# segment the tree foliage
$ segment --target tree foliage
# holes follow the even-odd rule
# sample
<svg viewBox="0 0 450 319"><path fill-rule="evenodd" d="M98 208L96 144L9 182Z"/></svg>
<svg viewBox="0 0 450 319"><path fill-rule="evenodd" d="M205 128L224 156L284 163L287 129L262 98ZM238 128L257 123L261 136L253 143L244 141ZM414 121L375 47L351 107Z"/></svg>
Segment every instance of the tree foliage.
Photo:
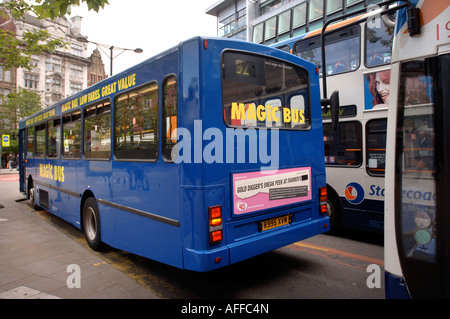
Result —
<svg viewBox="0 0 450 319"><path fill-rule="evenodd" d="M20 92L14 93L10 93L4 100L2 106L2 111L0 114L0 130L2 134L6 134L11 136L11 147L2 149L2 153L5 154L10 152L14 153L18 153L18 145L17 138L12 138L18 136L18 132L17 125L19 120L27 117L42 109L42 102L39 94L31 90L21 89Z"/></svg>
<svg viewBox="0 0 450 319"><path fill-rule="evenodd" d="M23 67L21 68L31 69L30 63L32 55L40 55L43 51L52 52L67 45L62 39L53 39L48 31L35 29L30 31L24 31L21 39L16 38L15 34L9 30L2 28L0 24L0 62L6 69ZM62 17L70 12L70 6L74 5L78 6L82 3L86 3L89 10L93 10L97 12L106 5L109 4L107 0L36 0L32 3L24 0L9 0L0 5L4 7L0 9L0 15L3 19L3 25L11 18L18 20L24 19L25 15L29 14L41 19L54 19L58 17Z"/></svg>

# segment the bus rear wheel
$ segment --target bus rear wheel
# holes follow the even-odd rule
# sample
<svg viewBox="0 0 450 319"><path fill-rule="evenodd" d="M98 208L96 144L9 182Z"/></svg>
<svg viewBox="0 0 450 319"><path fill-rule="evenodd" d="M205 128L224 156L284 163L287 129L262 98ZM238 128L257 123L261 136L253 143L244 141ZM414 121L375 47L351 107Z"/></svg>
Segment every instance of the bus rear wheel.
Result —
<svg viewBox="0 0 450 319"><path fill-rule="evenodd" d="M99 212L97 204L94 198L90 197L85 202L83 208L83 231L88 244L93 250L98 251L102 249L101 235L100 220Z"/></svg>
<svg viewBox="0 0 450 319"><path fill-rule="evenodd" d="M331 192L329 188L328 189L327 210L327 214L330 219L330 229L329 233L333 235L334 235L338 234L341 228L341 208L340 201L339 197L334 194L336 193Z"/></svg>

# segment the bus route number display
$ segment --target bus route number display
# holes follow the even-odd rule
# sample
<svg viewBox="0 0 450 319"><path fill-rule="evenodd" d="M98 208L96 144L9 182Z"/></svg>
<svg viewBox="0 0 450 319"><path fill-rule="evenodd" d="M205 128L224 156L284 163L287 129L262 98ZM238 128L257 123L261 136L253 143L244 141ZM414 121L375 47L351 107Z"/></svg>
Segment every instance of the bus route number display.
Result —
<svg viewBox="0 0 450 319"><path fill-rule="evenodd" d="M239 59L235 61L236 70L236 74L240 76L255 78L256 74L256 68L255 64L249 61Z"/></svg>

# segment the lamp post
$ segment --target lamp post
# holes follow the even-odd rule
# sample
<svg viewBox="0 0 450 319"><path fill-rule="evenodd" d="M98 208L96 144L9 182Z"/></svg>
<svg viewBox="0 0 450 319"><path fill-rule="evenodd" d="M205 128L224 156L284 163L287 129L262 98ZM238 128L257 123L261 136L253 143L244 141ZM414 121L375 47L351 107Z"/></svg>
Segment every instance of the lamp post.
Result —
<svg viewBox="0 0 450 319"><path fill-rule="evenodd" d="M113 74L113 59L117 57L126 51L132 51L136 53L142 53L143 51L141 48L131 49L117 47L113 46L109 46L104 44L96 43L98 42L89 41L86 36L79 36L75 39L79 42L84 43L92 43L96 45L101 48L106 48L110 50L110 54L109 55L104 51L102 50L105 54L110 60L110 76L114 75ZM114 57L114 52L115 48L117 50L121 50L121 52L115 56Z"/></svg>

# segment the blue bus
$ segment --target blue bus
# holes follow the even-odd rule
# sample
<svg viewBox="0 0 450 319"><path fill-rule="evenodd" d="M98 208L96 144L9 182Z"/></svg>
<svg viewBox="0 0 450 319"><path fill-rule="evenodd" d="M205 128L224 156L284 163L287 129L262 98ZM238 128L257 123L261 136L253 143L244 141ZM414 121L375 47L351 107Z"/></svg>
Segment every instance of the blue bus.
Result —
<svg viewBox="0 0 450 319"><path fill-rule="evenodd" d="M104 244L179 268L196 271L208 271L238 262L329 230L329 219L326 214L326 186L322 118L319 91L319 78L314 65L290 54L260 45L233 40L197 37L186 41L117 75L113 76L21 121L19 125L20 149L20 190L30 198L33 207L45 209L82 230L90 247L99 251Z"/></svg>

